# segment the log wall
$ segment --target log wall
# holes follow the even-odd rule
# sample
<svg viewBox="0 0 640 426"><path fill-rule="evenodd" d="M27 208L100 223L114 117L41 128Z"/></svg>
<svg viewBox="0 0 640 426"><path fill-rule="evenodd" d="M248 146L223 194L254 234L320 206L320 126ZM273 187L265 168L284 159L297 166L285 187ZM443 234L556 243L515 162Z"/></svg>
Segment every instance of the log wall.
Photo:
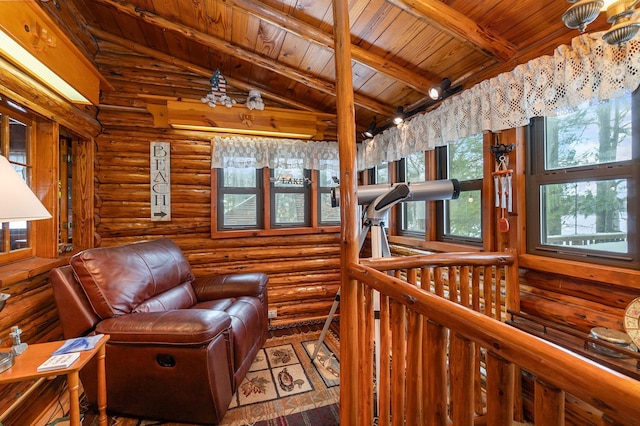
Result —
<svg viewBox="0 0 640 426"><path fill-rule="evenodd" d="M272 324L321 318L328 314L339 286L339 233L215 239L211 238L211 133L154 128L151 114L147 112L145 98L138 95L181 96L198 99L209 91L208 79L134 53L107 42L101 42L97 61L101 71L107 75L115 90L103 93L98 117L103 130L96 138L95 177L95 246L110 246L136 241L165 237L173 239L184 251L196 275L256 271L266 272L270 276L269 295L269 309L277 309L277 315ZM149 158L149 145L151 141L171 142L171 222L153 222L150 217Z"/></svg>
<svg viewBox="0 0 640 426"><path fill-rule="evenodd" d="M529 270L522 274L521 295L521 310L532 315L587 333L594 327L603 327L624 330L623 322L625 309L630 302L640 295L637 289L616 285L553 274Z"/></svg>

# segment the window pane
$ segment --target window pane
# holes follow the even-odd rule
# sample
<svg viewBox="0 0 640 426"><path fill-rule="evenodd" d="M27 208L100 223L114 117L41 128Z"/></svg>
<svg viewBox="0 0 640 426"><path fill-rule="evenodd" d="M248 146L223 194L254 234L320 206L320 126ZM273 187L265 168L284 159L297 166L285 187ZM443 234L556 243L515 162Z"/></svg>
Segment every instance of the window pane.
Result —
<svg viewBox="0 0 640 426"><path fill-rule="evenodd" d="M325 162L323 169L319 170L319 180L320 178L319 187L335 187L338 185L337 182L339 179L339 165L336 163L329 164Z"/></svg>
<svg viewBox="0 0 640 426"><path fill-rule="evenodd" d="M377 184L388 183L390 182L389 177L389 170L388 163L383 163L383 164L376 166L375 173L376 171L375 179L375 183Z"/></svg>
<svg viewBox="0 0 640 426"><path fill-rule="evenodd" d="M331 193L321 193L320 208L320 222L340 222L340 209L337 207L332 207L331 200Z"/></svg>
<svg viewBox="0 0 640 426"><path fill-rule="evenodd" d="M425 161L424 152L419 153L413 154L406 157L406 176L407 182L425 182Z"/></svg>
<svg viewBox="0 0 640 426"><path fill-rule="evenodd" d="M457 200L449 200L444 203L447 210L448 223L446 224L447 234L456 236L474 238L481 238L481 224L481 193L478 189L473 191L463 191Z"/></svg>
<svg viewBox="0 0 640 426"><path fill-rule="evenodd" d="M255 188L257 185L256 174L256 169L250 168L225 168L223 181L224 187L229 188Z"/></svg>
<svg viewBox="0 0 640 426"><path fill-rule="evenodd" d="M274 171L274 188L302 188L306 184L306 180L304 174L304 169L294 168L290 169L280 168L276 168Z"/></svg>
<svg viewBox="0 0 640 426"><path fill-rule="evenodd" d="M403 203L404 207L405 220L404 223L404 230L409 231L422 232L423 234L426 230L425 217L426 219L426 203L423 201L414 201L412 202L407 202Z"/></svg>
<svg viewBox="0 0 640 426"><path fill-rule="evenodd" d="M448 145L449 153L448 161L449 167L448 176L452 179L456 179L460 181L465 181L478 179L482 179L483 175L483 137L481 133L476 135L462 138L455 142Z"/></svg>
<svg viewBox="0 0 640 426"><path fill-rule="evenodd" d="M576 112L558 117L548 117L546 121L546 129L545 166L547 170L570 167L582 166L628 160L632 158L631 115L631 94L623 97L594 105L584 104L580 106Z"/></svg>
<svg viewBox="0 0 640 426"><path fill-rule="evenodd" d="M27 149L27 126L23 123L11 118L9 120L9 160L13 162L12 165L14 169L22 178L29 185L29 175ZM28 236L28 223L23 221L21 222L11 222L9 226L10 250L15 250L25 248L30 246Z"/></svg>
<svg viewBox="0 0 640 426"><path fill-rule="evenodd" d="M478 244L482 242L482 187L484 154L483 149L483 134L479 133L474 135L461 138L445 147L438 148L438 176L458 180L463 189L456 200L445 200L438 203L437 239L443 241L454 241L466 244Z"/></svg>
<svg viewBox="0 0 640 426"><path fill-rule="evenodd" d="M275 193L275 224L301 224L305 222L305 194L301 193Z"/></svg>
<svg viewBox="0 0 640 426"><path fill-rule="evenodd" d="M574 248L619 253L628 253L627 234L627 180L623 179L567 183L541 185L541 195L543 202L543 210L541 243L549 245L568 246Z"/></svg>
<svg viewBox="0 0 640 426"><path fill-rule="evenodd" d="M224 210L224 226L257 226L257 215L256 194L224 194L223 198Z"/></svg>

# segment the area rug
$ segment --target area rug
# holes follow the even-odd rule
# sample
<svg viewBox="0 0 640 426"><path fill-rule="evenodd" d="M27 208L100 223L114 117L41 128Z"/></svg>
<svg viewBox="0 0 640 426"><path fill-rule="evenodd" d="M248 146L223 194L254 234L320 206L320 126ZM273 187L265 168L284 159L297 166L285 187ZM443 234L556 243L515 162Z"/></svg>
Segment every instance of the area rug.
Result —
<svg viewBox="0 0 640 426"><path fill-rule="evenodd" d="M321 331L313 331L269 338L257 356L248 374L239 387L220 426L339 426L339 340L330 331L326 336L315 360L311 359ZM179 423L114 416L109 416L108 426L189 426ZM97 414L90 411L84 413L83 426L98 426Z"/></svg>
<svg viewBox="0 0 640 426"><path fill-rule="evenodd" d="M239 387L220 426L319 425L337 425L339 417L338 411L339 395L339 343L335 336L328 332L315 360L311 359L320 334L319 331L269 338L256 358L249 372Z"/></svg>

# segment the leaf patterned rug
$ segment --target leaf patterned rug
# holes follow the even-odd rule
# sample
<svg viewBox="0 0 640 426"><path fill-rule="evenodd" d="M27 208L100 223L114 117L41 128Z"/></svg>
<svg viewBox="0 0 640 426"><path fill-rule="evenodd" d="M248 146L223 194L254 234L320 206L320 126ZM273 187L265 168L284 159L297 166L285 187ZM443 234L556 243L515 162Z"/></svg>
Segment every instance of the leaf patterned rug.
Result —
<svg viewBox="0 0 640 426"><path fill-rule="evenodd" d="M315 331L288 336L269 338L256 358L249 372L239 387L220 426L250 426L256 424L296 424L283 422L285 417L310 411L307 416L326 415L331 416L332 410L337 418L337 405L339 401L339 343L335 336L330 333L326 335L315 361L310 360L321 332ZM312 411L321 407L327 407L327 410ZM268 422L280 419L278 423Z"/></svg>
<svg viewBox="0 0 640 426"><path fill-rule="evenodd" d="M320 331L311 331L269 338L256 358L252 367L236 393L220 426L339 426L339 340L329 331L324 340L314 362L311 358L320 335ZM109 416L108 426L192 426L179 423L114 416ZM83 426L98 426L98 414L84 408Z"/></svg>

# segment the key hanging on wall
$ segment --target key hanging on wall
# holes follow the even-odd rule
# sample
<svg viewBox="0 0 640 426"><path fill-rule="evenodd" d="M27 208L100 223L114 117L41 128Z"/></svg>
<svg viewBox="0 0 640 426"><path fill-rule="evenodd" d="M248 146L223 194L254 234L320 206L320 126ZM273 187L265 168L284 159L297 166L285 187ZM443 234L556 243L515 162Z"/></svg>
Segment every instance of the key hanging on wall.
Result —
<svg viewBox="0 0 640 426"><path fill-rule="evenodd" d="M509 159L507 154L512 151L514 145L497 144L490 147L491 152L496 156L496 165L495 170L492 174L494 181L495 207L500 209L500 217L498 221L498 230L501 232L508 232L509 228L509 223L506 216L513 211L513 203L512 180L513 170L508 168L509 164Z"/></svg>

